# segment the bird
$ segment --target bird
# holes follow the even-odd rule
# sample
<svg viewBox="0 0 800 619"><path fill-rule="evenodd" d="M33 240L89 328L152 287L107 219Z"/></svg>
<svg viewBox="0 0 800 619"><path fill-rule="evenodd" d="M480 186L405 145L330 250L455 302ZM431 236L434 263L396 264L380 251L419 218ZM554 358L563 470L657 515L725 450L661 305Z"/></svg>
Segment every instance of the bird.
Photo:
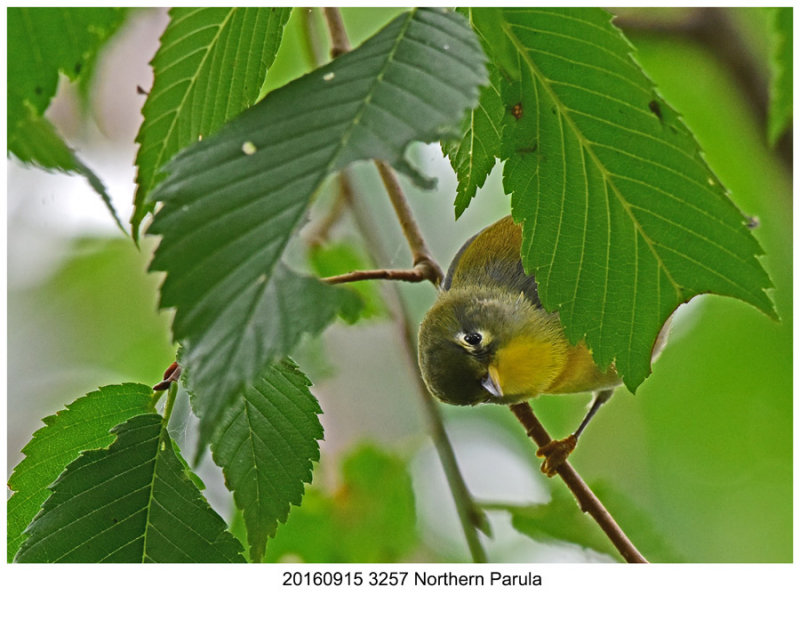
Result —
<svg viewBox="0 0 800 619"><path fill-rule="evenodd" d="M506 216L468 239L455 255L441 284L439 295L421 322L418 335L418 362L422 377L430 393L443 402L458 405L474 405L484 403L515 404L529 400L541 394L563 394L592 391L595 395L588 412L579 426L570 436L540 448L537 454L546 458L541 470L552 476L574 449L578 439L596 412L622 382L613 362L605 369L597 364L585 342L569 343L557 313L545 310L540 300L534 275L525 273L521 259L522 232L511 216ZM666 328L656 343L656 354L664 345Z"/></svg>

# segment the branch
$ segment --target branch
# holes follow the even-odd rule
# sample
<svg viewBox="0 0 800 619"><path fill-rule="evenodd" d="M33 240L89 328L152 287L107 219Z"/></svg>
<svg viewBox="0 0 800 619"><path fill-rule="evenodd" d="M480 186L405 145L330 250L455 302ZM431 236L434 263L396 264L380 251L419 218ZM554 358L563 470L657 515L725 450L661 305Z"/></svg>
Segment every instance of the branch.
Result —
<svg viewBox="0 0 800 619"><path fill-rule="evenodd" d="M647 563L646 559L636 548L607 510L602 503L568 462L565 462L555 470L576 498L581 510L594 518L626 561L630 563ZM509 406L522 424L528 434L539 447L543 447L551 442L551 437L535 416L528 402Z"/></svg>
<svg viewBox="0 0 800 619"><path fill-rule="evenodd" d="M377 160L376 165L412 253L412 258L414 267L421 270L425 273L424 279L428 279L437 286L444 276L442 270L433 258L423 238L395 172L386 162Z"/></svg>
<svg viewBox="0 0 800 619"><path fill-rule="evenodd" d="M348 273L325 278L321 278L321 281L329 284L336 284L378 279L399 281L416 282L423 281L431 278L425 269L417 268L413 269L380 269L355 271Z"/></svg>
<svg viewBox="0 0 800 619"><path fill-rule="evenodd" d="M342 17L338 7L325 7L324 12L326 20L331 37L331 55L333 59L346 52L350 51L350 45Z"/></svg>

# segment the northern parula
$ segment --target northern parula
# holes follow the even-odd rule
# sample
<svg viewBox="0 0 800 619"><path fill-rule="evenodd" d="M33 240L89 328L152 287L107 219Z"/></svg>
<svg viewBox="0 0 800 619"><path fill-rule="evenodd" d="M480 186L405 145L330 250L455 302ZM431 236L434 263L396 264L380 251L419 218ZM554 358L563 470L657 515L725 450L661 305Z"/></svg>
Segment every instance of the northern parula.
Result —
<svg viewBox="0 0 800 619"><path fill-rule="evenodd" d="M597 392L589 414L569 440L568 455L588 421L621 381L613 364L604 370L596 365L585 343L570 344L556 314L545 310L540 303L534 276L525 274L520 257L522 239L521 228L508 216L489 226L468 240L456 254L441 285L441 293L422 321L419 331L419 364L424 381L432 394L444 402L460 405L473 405L485 402L507 404L520 403L541 394L557 394L590 391ZM563 459L556 458L548 468L554 471Z"/></svg>

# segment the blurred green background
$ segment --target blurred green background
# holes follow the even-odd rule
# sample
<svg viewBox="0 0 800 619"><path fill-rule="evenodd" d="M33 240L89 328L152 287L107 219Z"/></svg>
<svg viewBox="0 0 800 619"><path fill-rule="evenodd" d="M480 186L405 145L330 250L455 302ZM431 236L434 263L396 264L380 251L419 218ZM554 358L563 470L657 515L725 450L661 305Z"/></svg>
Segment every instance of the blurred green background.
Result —
<svg viewBox="0 0 800 619"><path fill-rule="evenodd" d="M765 130L728 70L705 47L682 36L627 30L642 66L695 133L710 163L742 211L761 220L755 233L765 251L763 261L775 284L773 297L782 322L775 322L740 301L712 296L696 299L678 310L668 346L636 396L620 390L592 424L571 460L590 485L599 488L624 529L652 560L700 562L792 562L792 191L790 170L765 143ZM153 243L147 242L138 250L113 227L101 203L78 178L51 175L10 164L8 179L8 476L40 419L101 384L127 381L155 383L175 355L169 339L169 314L156 312L159 274L145 274ZM307 501L293 512L268 551L272 560L350 561L361 560L465 561L469 558L438 460L426 435L412 376L417 369L402 363L396 329L384 313L351 326L337 323L318 341L306 341L297 356L322 404L326 439ZM507 506L546 504L562 483L542 477L531 444L508 409L483 405L472 409L445 407L447 426L468 485L479 501L489 504L494 536L484 542L493 561L612 561L612 555L561 541L530 539L514 530ZM87 107L76 90L63 85L48 115L110 187L124 220L133 190L135 137L142 101L135 86L150 87L148 66L167 18L162 10L135 10L99 60ZM423 231L439 262L445 266L464 240L509 210L497 168L464 216L453 223L454 176L435 145L412 150L419 166L440 180L436 192L422 192L405 183ZM372 167L362 163L353 170L391 263L384 267L407 267L409 254ZM579 422L590 396L541 396L532 405L551 434L565 437ZM266 88L278 86L311 67L306 53L292 38L302 32L304 13L295 10ZM768 75L765 9L726 9L761 72ZM389 20L399 9L343 9L354 45ZM209 458L201 469L211 503L228 518L233 506ZM399 287L416 321L435 298L431 286L407 284ZM353 224L347 216L332 231L333 240L356 241ZM661 23L681 15L640 10L624 15ZM179 441L192 443L192 421L184 409ZM576 530L595 526L584 517L576 519ZM316 12L311 27L323 32Z"/></svg>

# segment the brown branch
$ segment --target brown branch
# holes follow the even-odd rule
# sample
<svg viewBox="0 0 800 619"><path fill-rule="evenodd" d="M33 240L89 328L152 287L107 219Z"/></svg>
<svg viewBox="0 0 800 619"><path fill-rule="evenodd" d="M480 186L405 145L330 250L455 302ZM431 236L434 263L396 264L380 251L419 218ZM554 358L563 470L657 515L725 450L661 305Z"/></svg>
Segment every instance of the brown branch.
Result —
<svg viewBox="0 0 800 619"><path fill-rule="evenodd" d="M602 503L568 462L565 462L555 470L576 498L582 511L592 516L628 563L647 563L646 559L636 548L607 510ZM543 447L551 442L551 437L535 416L528 402L509 406L522 424L528 434L539 447Z"/></svg>
<svg viewBox="0 0 800 619"><path fill-rule="evenodd" d="M387 269L361 270L320 279L327 284L336 284L378 279L383 280L388 280L412 282L420 282L429 279L429 274L425 269L417 268L412 269Z"/></svg>
<svg viewBox="0 0 800 619"><path fill-rule="evenodd" d="M325 7L324 12L331 38L331 56L334 58L351 50L349 41L341 14L337 7Z"/></svg>
<svg viewBox="0 0 800 619"><path fill-rule="evenodd" d="M423 271L426 279L438 286L444 276L442 270L433 258L427 246L414 217L410 206L401 187L395 171L384 161L376 160L376 165L393 206L397 217L412 253L412 260L415 268Z"/></svg>

